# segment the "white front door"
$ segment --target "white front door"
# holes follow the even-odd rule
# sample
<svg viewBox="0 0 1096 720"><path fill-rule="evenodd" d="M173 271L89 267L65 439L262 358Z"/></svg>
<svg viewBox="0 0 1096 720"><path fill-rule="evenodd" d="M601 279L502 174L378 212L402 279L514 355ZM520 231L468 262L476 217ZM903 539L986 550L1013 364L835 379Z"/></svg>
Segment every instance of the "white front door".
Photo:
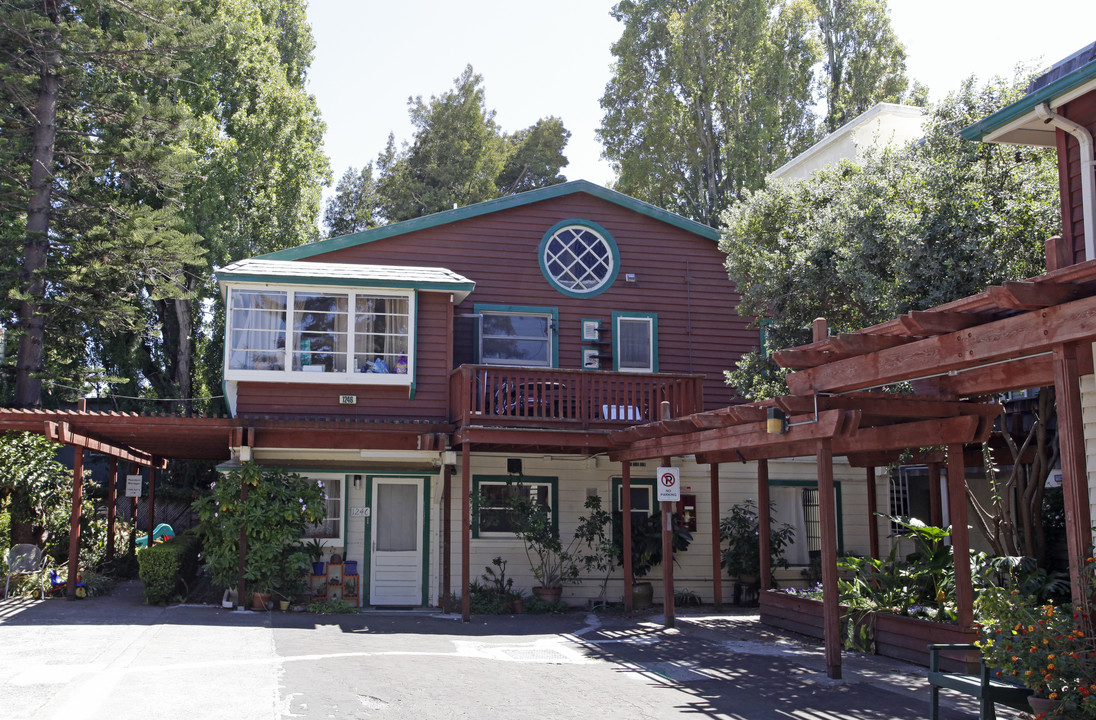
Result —
<svg viewBox="0 0 1096 720"><path fill-rule="evenodd" d="M423 494L424 482L422 478L381 477L372 479L370 605L422 605L423 533Z"/></svg>

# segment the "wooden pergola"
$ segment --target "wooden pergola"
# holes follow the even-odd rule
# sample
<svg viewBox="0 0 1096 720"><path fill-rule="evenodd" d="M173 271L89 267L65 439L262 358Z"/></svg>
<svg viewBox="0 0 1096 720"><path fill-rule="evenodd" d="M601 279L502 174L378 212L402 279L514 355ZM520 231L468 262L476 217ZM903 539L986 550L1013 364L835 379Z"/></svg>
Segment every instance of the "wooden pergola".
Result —
<svg viewBox="0 0 1096 720"><path fill-rule="evenodd" d="M1002 408L991 398L1005 391L1053 385L1056 391L1068 541L1074 598L1079 600L1082 587L1077 559L1087 556L1091 541L1089 501L1082 428L1079 376L1092 373L1092 343L1096 338L1096 260L1054 270L1029 280L1007 283L929 310L913 312L858 332L829 336L824 319L815 322L813 343L775 353L777 363L797 371L787 375L790 396L638 426L613 433L621 447L610 455L622 463L625 498L628 494L630 461L688 455L711 465L713 515L713 576L719 598L718 463L758 460L759 508L768 507L768 459L813 455L817 462L821 530L826 662L830 677L841 675L836 553L836 516L832 466L833 456L846 456L850 465L867 468L869 512L875 511L874 468L897 460L904 450L946 445L948 504L951 516L959 624L967 628L973 622L963 445L986 441ZM765 420L771 407L787 414L787 432L771 432ZM891 394L881 390L903 380L913 383L914 395ZM665 580L670 584L667 621L672 622L672 563L664 563ZM769 582L768 555L762 552L762 582ZM878 538L873 525L870 541L873 556L878 556ZM768 515L760 512L761 534L768 538ZM625 588L630 587L630 568L625 567Z"/></svg>

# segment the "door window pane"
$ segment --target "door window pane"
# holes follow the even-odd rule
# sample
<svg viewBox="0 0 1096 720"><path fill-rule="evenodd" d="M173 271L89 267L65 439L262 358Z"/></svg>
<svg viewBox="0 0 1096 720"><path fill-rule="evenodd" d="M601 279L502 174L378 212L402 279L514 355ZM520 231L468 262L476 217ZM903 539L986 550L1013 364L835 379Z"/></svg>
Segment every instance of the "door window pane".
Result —
<svg viewBox="0 0 1096 720"><path fill-rule="evenodd" d="M416 485L388 483L379 483L376 488L377 492L377 509L376 516L373 520L376 528L376 550L381 551L414 551L418 549L417 497L418 489Z"/></svg>

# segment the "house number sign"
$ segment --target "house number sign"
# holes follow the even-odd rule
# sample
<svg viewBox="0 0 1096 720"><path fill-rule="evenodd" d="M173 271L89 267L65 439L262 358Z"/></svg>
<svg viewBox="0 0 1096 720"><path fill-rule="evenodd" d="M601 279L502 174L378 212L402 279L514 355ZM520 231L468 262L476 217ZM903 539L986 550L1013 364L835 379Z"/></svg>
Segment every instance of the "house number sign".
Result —
<svg viewBox="0 0 1096 720"><path fill-rule="evenodd" d="M660 502L675 502L680 500L680 469L675 467L659 467L657 470L657 500Z"/></svg>

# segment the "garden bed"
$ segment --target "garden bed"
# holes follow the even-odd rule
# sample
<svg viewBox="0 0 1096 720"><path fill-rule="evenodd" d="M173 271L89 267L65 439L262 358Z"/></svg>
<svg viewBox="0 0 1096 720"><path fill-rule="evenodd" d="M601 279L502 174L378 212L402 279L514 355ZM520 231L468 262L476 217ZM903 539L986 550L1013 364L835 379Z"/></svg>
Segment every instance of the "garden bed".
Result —
<svg viewBox="0 0 1096 720"><path fill-rule="evenodd" d="M973 643L979 636L976 630L960 628L956 625L884 613L871 613L868 619L874 623L874 637L876 654L924 666L928 664L928 644ZM823 626L823 610L821 601L779 592L768 591L760 594L760 618L763 623L818 639L824 639ZM976 652L952 652L941 653L941 669L952 672L978 672L978 656ZM846 621L847 608L841 606L843 628Z"/></svg>

